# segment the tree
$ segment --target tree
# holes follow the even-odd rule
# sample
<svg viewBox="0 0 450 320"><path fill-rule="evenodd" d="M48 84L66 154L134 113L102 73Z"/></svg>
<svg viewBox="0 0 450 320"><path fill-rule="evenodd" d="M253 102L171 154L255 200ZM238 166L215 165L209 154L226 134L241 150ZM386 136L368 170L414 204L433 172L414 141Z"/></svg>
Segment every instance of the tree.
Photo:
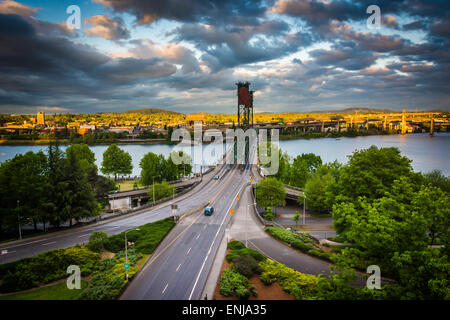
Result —
<svg viewBox="0 0 450 320"><path fill-rule="evenodd" d="M3 231L17 230L18 215L22 224L28 221L34 222L36 229L36 224L45 215L44 206L48 184L46 173L47 158L43 152L34 153L30 151L25 154L18 154L13 158L2 163L0 167L0 197L1 201L0 212L0 236Z"/></svg>
<svg viewBox="0 0 450 320"><path fill-rule="evenodd" d="M182 151L175 150L171 152L171 153L168 160L174 162L177 168L178 176L182 175L184 176L188 175L193 172L192 171L193 167L192 166L192 160L190 156L186 153ZM181 163L176 163L179 162Z"/></svg>
<svg viewBox="0 0 450 320"><path fill-rule="evenodd" d="M311 176L307 181L304 189L305 195L308 200L308 205L311 210L315 212L327 212L331 211L335 198L335 188L336 180L332 174L331 169L327 166L320 166ZM298 204L303 204L303 196L298 197Z"/></svg>
<svg viewBox="0 0 450 320"><path fill-rule="evenodd" d="M93 232L89 238L89 242L88 242L87 246L90 250L95 252L99 252L104 249L104 245L107 241L108 240L108 236L106 232L102 231L93 231Z"/></svg>
<svg viewBox="0 0 450 320"><path fill-rule="evenodd" d="M157 201L164 198L171 197L174 193L174 191L175 187L171 185L166 181L162 181L161 183L155 183L154 189L155 191L155 199L153 199L153 188L151 187L150 186L148 194L149 196L149 202Z"/></svg>
<svg viewBox="0 0 450 320"><path fill-rule="evenodd" d="M131 174L133 166L132 165L132 159L129 153L121 149L115 144L111 144L103 154L103 158L101 172L105 174L113 174L116 181L118 174Z"/></svg>
<svg viewBox="0 0 450 320"><path fill-rule="evenodd" d="M438 187L443 191L449 193L450 193L450 177L445 177L447 176L443 175L441 171L437 170L434 170L424 175L424 177L427 183L431 183L433 186Z"/></svg>
<svg viewBox="0 0 450 320"><path fill-rule="evenodd" d="M296 224L296 227L300 218L299 212L297 211L295 211L295 214L293 218L292 217L292 222L293 220Z"/></svg>
<svg viewBox="0 0 450 320"><path fill-rule="evenodd" d="M321 157L316 155L312 153L303 153L296 157L293 162L290 168L289 175L289 184L296 187L303 188L311 174L315 172L322 164Z"/></svg>
<svg viewBox="0 0 450 320"><path fill-rule="evenodd" d="M370 199L376 199L384 196L397 178L404 176L415 179L414 174L410 165L411 161L406 157L401 156L400 151L396 148L382 148L378 149L375 145L367 149L354 152L349 158L348 164L343 167L341 171L338 183L339 197L338 201L350 201L357 203L358 197L366 197Z"/></svg>
<svg viewBox="0 0 450 320"><path fill-rule="evenodd" d="M272 177L271 177L260 180L256 187L256 200L259 205L266 207L280 206L285 204L285 188L283 183L277 179Z"/></svg>
<svg viewBox="0 0 450 320"><path fill-rule="evenodd" d="M283 153L278 147L270 142L261 142L261 149L259 145L257 150L258 154L258 158L260 162L262 167L268 169L267 175L278 179L286 183L290 182L289 181L289 169L290 171L289 157L287 153ZM272 152L279 156L272 159ZM278 167L271 161L278 161Z"/></svg>
<svg viewBox="0 0 450 320"><path fill-rule="evenodd" d="M162 181L165 170L166 162L163 156L155 154L156 153L149 152L142 158L140 162L141 172L141 184L146 186L153 184L153 176L155 179L155 181Z"/></svg>

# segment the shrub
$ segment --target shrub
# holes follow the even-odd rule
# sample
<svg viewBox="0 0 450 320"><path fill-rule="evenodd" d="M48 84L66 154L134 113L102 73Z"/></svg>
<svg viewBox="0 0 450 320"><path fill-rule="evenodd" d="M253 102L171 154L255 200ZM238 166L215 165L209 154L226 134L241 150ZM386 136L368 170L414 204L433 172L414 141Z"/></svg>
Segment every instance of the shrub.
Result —
<svg viewBox="0 0 450 320"><path fill-rule="evenodd" d="M308 235L299 233L295 233L280 227L267 227L266 230L269 234L278 239L289 244L294 248L306 253L315 248L315 242L317 241Z"/></svg>
<svg viewBox="0 0 450 320"><path fill-rule="evenodd" d="M89 238L89 243L88 241L87 247L91 250L95 252L100 252L103 248L104 250L104 245L107 241L108 240L108 236L106 232L102 231L94 231Z"/></svg>
<svg viewBox="0 0 450 320"><path fill-rule="evenodd" d="M228 247L230 250L234 250L241 249L245 248L245 246L242 242L235 240L232 241L228 243Z"/></svg>
<svg viewBox="0 0 450 320"><path fill-rule="evenodd" d="M262 270L259 266L257 261L256 260L256 259L251 256L239 256L241 257L234 258L232 261L233 264L231 269L249 278L255 273L259 274Z"/></svg>
<svg viewBox="0 0 450 320"><path fill-rule="evenodd" d="M240 299L246 299L252 294L256 295L255 289L250 285L249 281L246 277L239 273L228 269L223 271L219 284L219 290L222 295L227 297L235 295Z"/></svg>
<svg viewBox="0 0 450 320"><path fill-rule="evenodd" d="M263 218L269 221L273 221L275 217L275 213L273 213L272 208L273 207L267 207L265 212L262 214Z"/></svg>
<svg viewBox="0 0 450 320"><path fill-rule="evenodd" d="M4 274L2 278L2 283L0 287L0 292L4 293L24 290L67 277L67 267L71 265L78 265L82 271L82 275L90 274L93 270L95 265L100 259L100 254L91 251L84 246L75 246L70 248L54 250L42 253L34 257L22 259L6 265L2 271Z"/></svg>
<svg viewBox="0 0 450 320"><path fill-rule="evenodd" d="M294 270L274 261L267 260L259 264L263 271L260 276L260 280L266 285L269 285L275 282L279 283L285 291L295 296L296 299L313 299L317 294L318 289L317 284L317 276L311 275L303 274Z"/></svg>
<svg viewBox="0 0 450 320"><path fill-rule="evenodd" d="M242 248L244 249L233 250L232 249L228 255L227 253L226 260L231 263L233 259L242 256L248 256L252 257L259 262L259 261L263 261L267 259L266 257L257 251L249 248Z"/></svg>

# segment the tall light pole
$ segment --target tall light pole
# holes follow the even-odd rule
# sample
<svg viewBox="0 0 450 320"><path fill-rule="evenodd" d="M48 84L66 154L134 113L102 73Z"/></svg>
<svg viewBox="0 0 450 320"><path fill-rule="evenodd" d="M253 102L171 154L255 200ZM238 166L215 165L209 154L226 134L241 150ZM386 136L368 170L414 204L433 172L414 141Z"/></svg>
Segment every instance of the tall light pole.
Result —
<svg viewBox="0 0 450 320"><path fill-rule="evenodd" d="M20 208L20 200L17 200L17 215L18 221L19 235L19 239L22 239L21 227L20 220L20 216L19 212Z"/></svg>
<svg viewBox="0 0 450 320"><path fill-rule="evenodd" d="M306 197L304 193L303 194L304 201L303 212L303 225L305 225L305 213L306 201Z"/></svg>
<svg viewBox="0 0 450 320"><path fill-rule="evenodd" d="M160 175L157 175L152 177L153 179L153 205L155 205L155 187L154 178L156 177L160 177Z"/></svg>
<svg viewBox="0 0 450 320"><path fill-rule="evenodd" d="M141 229L137 228L135 229L130 229L132 230L125 231L124 236L125 234L125 248L126 260L125 264L128 264L127 253L127 238L126 234L131 231L138 231ZM126 280L128 280L128 266L126 269Z"/></svg>
<svg viewBox="0 0 450 320"><path fill-rule="evenodd" d="M254 205L255 207L256 203L255 201L254 203L248 204L247 207L245 221L246 238L246 247L248 247L248 228L247 224L248 216L248 207Z"/></svg>

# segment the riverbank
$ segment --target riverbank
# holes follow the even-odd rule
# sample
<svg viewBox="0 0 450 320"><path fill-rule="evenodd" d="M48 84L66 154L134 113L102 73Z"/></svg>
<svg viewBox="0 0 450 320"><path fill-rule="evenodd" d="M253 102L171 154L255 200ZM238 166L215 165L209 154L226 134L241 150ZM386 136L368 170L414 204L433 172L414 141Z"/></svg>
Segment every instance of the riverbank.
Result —
<svg viewBox="0 0 450 320"><path fill-rule="evenodd" d="M152 145L159 144L172 145L178 142L168 141L165 139L123 139L107 142L102 141L100 142L89 143L89 145L95 146L96 145L109 145L113 144L122 145L127 145L131 144L140 145ZM48 145L52 142L58 141L59 145L70 145L76 142L71 142L67 139L49 140L48 139L44 140L8 140L2 139L4 140L0 140L0 146L21 146L44 145Z"/></svg>

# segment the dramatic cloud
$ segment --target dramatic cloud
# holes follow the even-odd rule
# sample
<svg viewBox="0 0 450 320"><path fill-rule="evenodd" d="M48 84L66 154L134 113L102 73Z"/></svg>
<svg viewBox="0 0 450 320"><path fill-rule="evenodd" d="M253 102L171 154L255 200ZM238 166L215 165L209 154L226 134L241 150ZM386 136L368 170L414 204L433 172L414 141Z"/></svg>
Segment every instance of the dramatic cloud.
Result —
<svg viewBox="0 0 450 320"><path fill-rule="evenodd" d="M100 15L96 15L85 19L85 25L93 25L93 27L85 30L84 33L89 36L101 37L109 40L113 40L128 39L130 36L129 30L125 27L122 19L118 17L110 18L109 15L104 16Z"/></svg>
<svg viewBox="0 0 450 320"><path fill-rule="evenodd" d="M81 30L69 30L65 24L66 12L57 13L58 6L44 2L35 8L12 0L0 2L0 112L35 112L38 108L52 112L77 112L120 111L131 108L152 107L166 108L183 112L235 112L235 81L249 80L255 90L255 106L257 111L300 111L334 109L352 107L377 107L395 109L450 109L450 2L445 0L379 0L375 3L371 0L191 0L93 0L102 6L92 6L96 11L84 10L90 3L83 3L82 13L83 23ZM377 4L381 11L381 29L366 28L367 6Z"/></svg>

